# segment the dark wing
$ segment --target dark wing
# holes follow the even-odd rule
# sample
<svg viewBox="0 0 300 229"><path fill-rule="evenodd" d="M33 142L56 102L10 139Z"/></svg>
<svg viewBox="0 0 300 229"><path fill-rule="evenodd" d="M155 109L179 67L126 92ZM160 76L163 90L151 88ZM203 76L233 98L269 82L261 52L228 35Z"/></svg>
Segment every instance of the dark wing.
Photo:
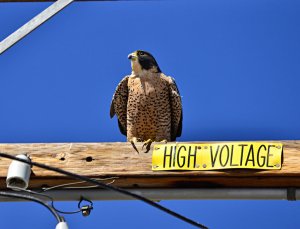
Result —
<svg viewBox="0 0 300 229"><path fill-rule="evenodd" d="M118 119L118 123L120 131L123 135L127 135L127 112L128 92L128 76L125 76L118 85L114 94L112 100L110 108L110 115L111 119L116 113Z"/></svg>
<svg viewBox="0 0 300 229"><path fill-rule="evenodd" d="M172 78L170 78L169 83L169 89L171 108L171 141L175 141L176 139L176 137L180 137L182 132L182 118L183 120L182 104L181 97L177 86L174 79Z"/></svg>

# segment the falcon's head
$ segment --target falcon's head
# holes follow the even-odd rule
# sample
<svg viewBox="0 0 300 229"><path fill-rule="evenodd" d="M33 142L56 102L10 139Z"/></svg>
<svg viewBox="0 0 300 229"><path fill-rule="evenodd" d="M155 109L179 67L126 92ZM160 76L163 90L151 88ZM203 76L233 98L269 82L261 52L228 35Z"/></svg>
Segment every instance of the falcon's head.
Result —
<svg viewBox="0 0 300 229"><path fill-rule="evenodd" d="M132 70L136 73L138 73L143 70L149 71L149 70L156 73L160 73L161 71L154 57L148 52L140 50L138 50L128 55L128 59L132 60L131 61Z"/></svg>

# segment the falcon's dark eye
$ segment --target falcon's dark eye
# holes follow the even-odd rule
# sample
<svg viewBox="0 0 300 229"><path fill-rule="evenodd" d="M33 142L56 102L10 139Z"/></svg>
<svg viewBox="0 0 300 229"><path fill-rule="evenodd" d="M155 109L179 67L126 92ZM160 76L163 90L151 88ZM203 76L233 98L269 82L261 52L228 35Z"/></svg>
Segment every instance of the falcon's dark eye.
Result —
<svg viewBox="0 0 300 229"><path fill-rule="evenodd" d="M138 53L143 56L144 55L146 54L143 52Z"/></svg>

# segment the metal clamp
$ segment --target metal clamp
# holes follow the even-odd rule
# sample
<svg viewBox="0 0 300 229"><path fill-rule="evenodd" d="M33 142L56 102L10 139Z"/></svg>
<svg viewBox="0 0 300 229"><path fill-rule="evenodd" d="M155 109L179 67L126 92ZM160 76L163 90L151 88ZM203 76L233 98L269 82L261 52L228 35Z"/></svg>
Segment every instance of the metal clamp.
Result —
<svg viewBox="0 0 300 229"><path fill-rule="evenodd" d="M287 200L290 201L296 201L296 188L287 188Z"/></svg>

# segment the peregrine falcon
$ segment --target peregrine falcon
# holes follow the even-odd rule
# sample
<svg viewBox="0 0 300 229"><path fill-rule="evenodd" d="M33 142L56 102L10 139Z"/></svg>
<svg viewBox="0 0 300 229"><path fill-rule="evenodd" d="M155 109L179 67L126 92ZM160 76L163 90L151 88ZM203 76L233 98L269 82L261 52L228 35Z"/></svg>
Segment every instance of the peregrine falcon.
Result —
<svg viewBox="0 0 300 229"><path fill-rule="evenodd" d="M121 133L127 136L127 141L130 141L137 152L139 152L135 146L135 142L144 142L143 149L145 145L148 153L152 142L164 142L175 141L177 137L181 137L182 127L182 103L180 94L174 79L162 73L154 57L148 52L139 50L127 55L131 61L132 75L125 76L118 85L112 99L110 110L110 118L117 114L119 128Z"/></svg>

